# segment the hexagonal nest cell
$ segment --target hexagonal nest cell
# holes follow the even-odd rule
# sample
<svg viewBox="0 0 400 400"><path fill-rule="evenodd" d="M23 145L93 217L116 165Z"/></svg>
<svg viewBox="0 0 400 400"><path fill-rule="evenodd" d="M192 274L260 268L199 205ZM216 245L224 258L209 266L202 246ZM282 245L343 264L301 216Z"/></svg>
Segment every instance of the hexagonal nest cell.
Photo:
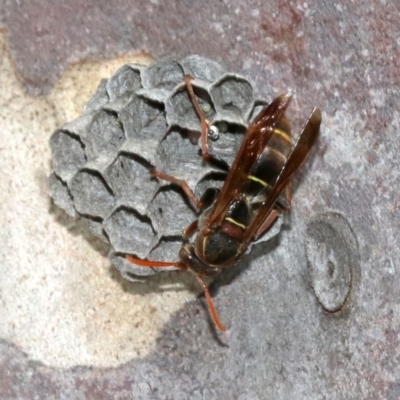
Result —
<svg viewBox="0 0 400 400"><path fill-rule="evenodd" d="M160 261L177 261L179 247L182 242L182 231L199 216L193 205L176 184L152 178L150 172L152 168L185 180L197 197L209 187L221 187L225 172L217 165L203 161L199 144L200 130L200 121L185 85L184 78L187 74L193 77L193 89L203 111L219 130L219 136L215 141L209 140L210 150L227 164L231 164L240 145L247 126L264 102L254 100L252 86L245 78L228 72L219 63L194 55L181 60L170 58L161 59L148 66L128 64L121 67L107 80L101 81L96 92L78 118L55 131L50 140L53 159L53 172L49 179L50 192L55 204L72 216L86 219L93 234L111 244L110 259L125 278L136 281L155 273L152 269L139 267L128 262L124 257L126 253L145 258L155 257Z"/></svg>

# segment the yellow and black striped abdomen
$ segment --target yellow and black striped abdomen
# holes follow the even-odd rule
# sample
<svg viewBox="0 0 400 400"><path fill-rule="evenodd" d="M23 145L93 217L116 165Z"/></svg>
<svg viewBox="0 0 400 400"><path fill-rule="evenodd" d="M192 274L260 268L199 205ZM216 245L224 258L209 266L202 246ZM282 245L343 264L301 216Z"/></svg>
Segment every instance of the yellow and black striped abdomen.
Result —
<svg viewBox="0 0 400 400"><path fill-rule="evenodd" d="M248 177L248 186L245 193L250 196L255 196L269 186L273 185L285 164L288 156L291 150L291 136L280 128L276 128L268 144L253 166Z"/></svg>
<svg viewBox="0 0 400 400"><path fill-rule="evenodd" d="M279 128L276 128L269 142L255 162L251 169L246 182L242 189L242 196L233 200L225 217L222 226L222 231L231 237L240 240L243 234L251 223L253 215L252 199L262 193L264 197L268 196L269 189L272 187L287 161L287 157L291 149L291 138L286 132Z"/></svg>
<svg viewBox="0 0 400 400"><path fill-rule="evenodd" d="M218 265L227 264L236 257L243 235L252 222L254 216L257 211L253 201L254 197L262 196L266 198L269 192L283 168L286 162L291 149L290 127L282 119L279 125L275 128L274 132L267 145L257 159L251 169L246 182L243 186L240 196L232 200L219 229L209 236L205 238L201 246L203 250L203 258L211 265Z"/></svg>
<svg viewBox="0 0 400 400"><path fill-rule="evenodd" d="M290 130L290 126L282 120L275 128L274 132L267 145L272 148L281 153L287 157L288 156L292 146L292 142Z"/></svg>

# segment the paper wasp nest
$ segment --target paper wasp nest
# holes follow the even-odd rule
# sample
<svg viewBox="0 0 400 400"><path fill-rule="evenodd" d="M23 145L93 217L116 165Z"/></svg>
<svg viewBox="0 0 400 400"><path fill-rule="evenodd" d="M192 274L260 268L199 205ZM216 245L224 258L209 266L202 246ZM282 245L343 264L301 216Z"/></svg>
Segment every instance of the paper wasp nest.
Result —
<svg viewBox="0 0 400 400"><path fill-rule="evenodd" d="M92 233L111 245L110 259L126 279L135 280L154 273L153 269L137 267L124 259L125 254L132 254L139 257L163 261L177 261L182 239L182 230L197 218L197 213L180 188L167 182L151 179L149 171L153 168L187 181L198 199L207 187L222 186L224 175L219 168L203 161L198 142L200 122L184 84L184 74L190 74L194 79L193 84L195 92L207 117L213 121L220 133L216 141L209 140L211 152L231 164L241 143L244 131L263 103L254 101L252 86L247 80L235 74L227 73L223 67L211 60L193 55L182 60L162 59L147 67L133 64L123 65L110 79L101 81L96 92L85 108L81 116L54 132L50 141L53 158L53 172L50 177L50 192L55 204L74 217L81 217L87 221Z"/></svg>

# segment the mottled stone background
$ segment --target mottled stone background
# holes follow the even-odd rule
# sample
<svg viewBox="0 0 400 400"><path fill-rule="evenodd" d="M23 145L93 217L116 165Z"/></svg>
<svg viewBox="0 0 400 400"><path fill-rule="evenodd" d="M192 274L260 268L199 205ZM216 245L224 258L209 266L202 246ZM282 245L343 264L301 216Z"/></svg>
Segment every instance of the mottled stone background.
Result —
<svg viewBox="0 0 400 400"><path fill-rule="evenodd" d="M115 399L400 399L400 258L398 244L400 221L399 197L400 66L400 3L383 0L342 2L248 1L85 1L68 0L56 5L46 1L0 0L0 172L0 399ZM214 297L222 319L230 329L227 337L217 337L189 276L183 278L187 285L179 286L182 274L167 277L161 288L157 280L142 288L123 281L105 258L107 248L88 234L88 229L52 207L47 195L46 177L50 169L49 137L55 128L77 116L100 79L137 54L143 62L167 54L197 54L209 57L250 78L259 96L268 99L291 88L296 95L290 113L297 129L314 104L324 112L321 138L309 164L295 181L294 209L278 239L256 248L230 273L214 284Z"/></svg>

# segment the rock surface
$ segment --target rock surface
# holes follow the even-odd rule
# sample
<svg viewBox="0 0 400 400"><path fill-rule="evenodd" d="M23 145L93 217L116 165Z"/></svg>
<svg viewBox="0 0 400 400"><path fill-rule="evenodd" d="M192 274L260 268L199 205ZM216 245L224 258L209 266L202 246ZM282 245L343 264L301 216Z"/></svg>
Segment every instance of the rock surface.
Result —
<svg viewBox="0 0 400 400"><path fill-rule="evenodd" d="M45 1L23 2L0 1L0 21L7 30L8 51L2 46L1 62L1 189L0 236L1 300L0 387L0 398L101 398L178 399L194 398L281 399L398 399L400 395L400 308L398 302L400 294L398 235L400 227L399 195L400 67L398 3L372 0L335 4L312 1L305 3L271 1L175 2L168 6L157 1L78 2L74 0L52 5ZM295 182L294 209L279 237L253 250L234 271L214 283L214 297L222 319L230 328L229 337L218 341L207 318L207 312L189 290L160 290L159 277L144 288L117 279L111 272L104 247L96 241L91 246L81 233L89 230L50 210L45 178L49 172L50 153L47 144L53 130L82 113L71 94L101 79L78 78L88 69L76 64L76 79L69 85L55 84L69 64L90 59L86 66L99 66L92 61L144 50L156 57L173 54L185 55L196 53L228 66L230 70L251 78L256 97L268 98L291 89L296 95L289 114L297 132L310 108L317 105L323 112L323 124L318 149ZM171 285L186 278L171 274L161 285ZM49 95L45 98L28 95L23 89ZM80 104L84 105L94 91L93 84ZM15 65L20 84L10 72Z"/></svg>

